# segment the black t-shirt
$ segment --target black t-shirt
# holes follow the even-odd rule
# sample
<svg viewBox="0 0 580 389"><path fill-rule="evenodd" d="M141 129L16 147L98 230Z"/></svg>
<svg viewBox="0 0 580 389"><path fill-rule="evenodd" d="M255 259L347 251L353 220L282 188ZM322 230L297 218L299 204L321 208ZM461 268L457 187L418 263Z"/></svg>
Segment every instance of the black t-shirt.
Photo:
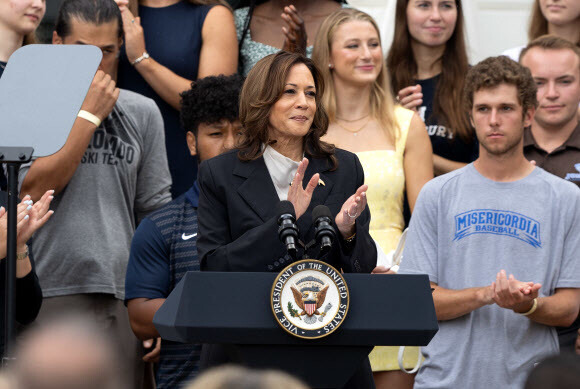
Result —
<svg viewBox="0 0 580 389"><path fill-rule="evenodd" d="M478 146L474 135L474 140L468 144L460 137L455 135L452 129L448 128L440 123L438 118L433 114L433 105L439 74L438 76L423 80L416 80L417 84L421 85L423 96L423 105L418 108L418 113L425 123L432 145L434 154L453 161L469 163L475 160L478 155ZM457 107L457 109L462 109L462 107Z"/></svg>

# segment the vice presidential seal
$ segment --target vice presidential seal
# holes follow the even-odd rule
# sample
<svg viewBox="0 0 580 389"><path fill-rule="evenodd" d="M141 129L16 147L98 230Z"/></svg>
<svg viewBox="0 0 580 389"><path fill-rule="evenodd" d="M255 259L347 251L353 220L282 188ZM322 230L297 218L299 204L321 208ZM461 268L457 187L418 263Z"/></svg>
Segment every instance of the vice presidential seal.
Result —
<svg viewBox="0 0 580 389"><path fill-rule="evenodd" d="M313 339L326 336L333 332L343 323L349 308L349 292L345 281L339 271L322 261L307 259L292 264L280 272L274 282L271 294L271 306L277 321L284 330L297 337Z"/></svg>

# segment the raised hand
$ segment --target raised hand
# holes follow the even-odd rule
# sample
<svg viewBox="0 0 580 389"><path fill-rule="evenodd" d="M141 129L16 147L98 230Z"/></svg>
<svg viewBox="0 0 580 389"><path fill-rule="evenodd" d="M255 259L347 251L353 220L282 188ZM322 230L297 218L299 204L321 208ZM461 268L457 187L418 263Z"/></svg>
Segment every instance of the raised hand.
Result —
<svg viewBox="0 0 580 389"><path fill-rule="evenodd" d="M49 210L50 204L53 199L54 190L47 190L41 198L40 200L33 204L29 196L25 196L21 202L24 203L31 204L27 208L27 214L28 216L19 227L17 237L17 247L24 246L26 243L38 229L44 225L55 211Z"/></svg>
<svg viewBox="0 0 580 389"><path fill-rule="evenodd" d="M129 0L114 0L115 2L118 6L121 11L128 8L129 2Z"/></svg>
<svg viewBox="0 0 580 389"><path fill-rule="evenodd" d="M27 194L17 206L17 253L26 250L22 248L30 238L34 232L44 224L48 219L52 215L53 211L48 211L48 207L52 198L53 191L52 190L45 193L41 200L35 204ZM0 207L0 259L5 258L7 254L7 213L5 207Z"/></svg>
<svg viewBox="0 0 580 389"><path fill-rule="evenodd" d="M359 217L366 207L367 203L366 192L368 189L368 185L363 185L357 189L356 193L349 197L342 206L341 211L336 215L335 222L342 236L346 239L352 236L355 232L355 223L357 218Z"/></svg>
<svg viewBox="0 0 580 389"><path fill-rule="evenodd" d="M421 86L417 84L417 85L407 87L400 90L397 95L397 99L402 106L408 109L416 111L418 107L422 105L423 101L423 96Z"/></svg>
<svg viewBox="0 0 580 389"><path fill-rule="evenodd" d="M134 16L127 6L120 6L120 0L118 0L117 3L121 11L122 16L126 54L130 63L133 63L137 58L141 57L146 50L145 43L144 32L140 22L140 18Z"/></svg>
<svg viewBox="0 0 580 389"><path fill-rule="evenodd" d="M507 277L506 272L502 270L496 275L496 281L491 284L494 291L493 299L496 304L502 308L511 309L518 313L522 313L526 312L531 308L531 304L534 299L538 297L538 294L541 284L530 282L523 282L518 280L511 274Z"/></svg>
<svg viewBox="0 0 580 389"><path fill-rule="evenodd" d="M17 240L20 233L23 227L28 221L29 217L28 213L32 206L32 201L29 196L28 196L23 199L23 201L17 205ZM4 207L0 207L0 259L5 258L7 254L7 228L8 215L6 210Z"/></svg>
<svg viewBox="0 0 580 389"><path fill-rule="evenodd" d="M289 190L287 199L293 204L296 215L296 219L298 219L304 214L310 203L312 195L318 184L319 178L319 174L317 173L312 176L304 190L303 185L303 180L306 169L308 165L308 159L304 158L299 165Z"/></svg>
<svg viewBox="0 0 580 389"><path fill-rule="evenodd" d="M95 75L82 105L81 109L89 112L98 117L102 121L110 114L118 98L120 91L116 86L115 82L110 75L106 74L102 70L98 70Z"/></svg>
<svg viewBox="0 0 580 389"><path fill-rule="evenodd" d="M306 56L307 39L307 35L303 19L300 16L294 5L284 7L281 17L286 23L288 27L281 27L285 37L282 49L285 51L299 53Z"/></svg>

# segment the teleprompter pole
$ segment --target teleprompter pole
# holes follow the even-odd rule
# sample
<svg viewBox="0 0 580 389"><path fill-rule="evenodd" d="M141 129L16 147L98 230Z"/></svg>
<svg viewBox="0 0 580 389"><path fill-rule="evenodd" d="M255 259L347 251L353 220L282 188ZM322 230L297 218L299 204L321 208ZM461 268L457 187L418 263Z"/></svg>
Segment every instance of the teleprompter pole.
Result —
<svg viewBox="0 0 580 389"><path fill-rule="evenodd" d="M16 227L17 217L18 191L18 179L19 163L7 163L8 177L8 201L7 212L8 219L6 268L5 279L5 326L4 341L5 349L3 361L3 365L7 365L14 354L15 324L16 296L16 245L17 231Z"/></svg>

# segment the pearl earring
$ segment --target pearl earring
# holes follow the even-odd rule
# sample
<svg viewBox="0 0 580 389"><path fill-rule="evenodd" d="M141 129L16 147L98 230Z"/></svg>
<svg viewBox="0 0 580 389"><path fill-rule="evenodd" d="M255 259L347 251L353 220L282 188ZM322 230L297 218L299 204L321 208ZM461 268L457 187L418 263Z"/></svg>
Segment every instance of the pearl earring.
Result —
<svg viewBox="0 0 580 389"><path fill-rule="evenodd" d="M328 65L329 69L333 69L333 65L329 63Z"/></svg>

